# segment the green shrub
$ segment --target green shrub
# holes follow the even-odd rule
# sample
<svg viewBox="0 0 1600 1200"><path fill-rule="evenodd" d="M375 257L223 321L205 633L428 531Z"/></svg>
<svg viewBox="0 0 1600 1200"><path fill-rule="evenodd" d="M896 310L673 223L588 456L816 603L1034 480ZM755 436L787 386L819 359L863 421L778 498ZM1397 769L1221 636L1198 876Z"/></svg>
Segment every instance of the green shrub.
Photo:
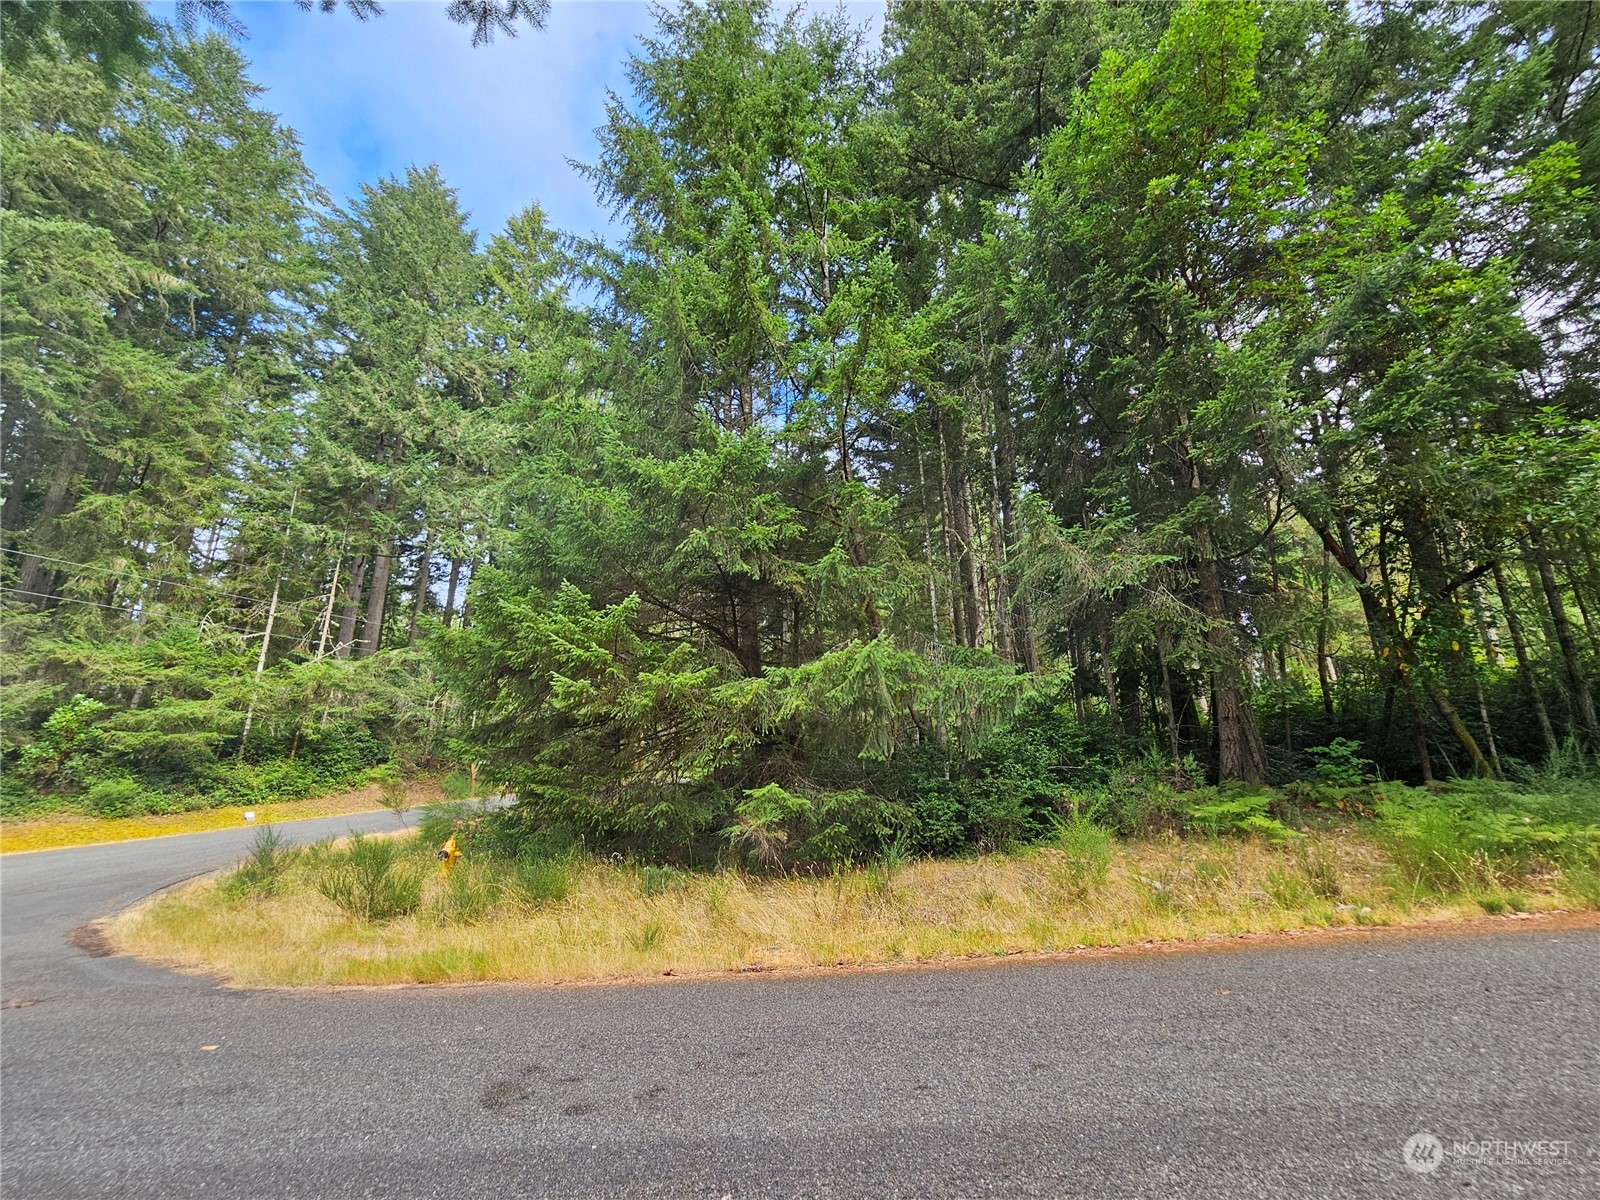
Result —
<svg viewBox="0 0 1600 1200"><path fill-rule="evenodd" d="M1325 746L1309 747L1305 752L1314 762L1317 776L1324 781L1336 785L1357 785L1376 778L1376 766L1374 762L1359 755L1360 743L1341 737L1336 737Z"/></svg>
<svg viewBox="0 0 1600 1200"><path fill-rule="evenodd" d="M1105 882L1113 852L1112 835L1083 814L1076 813L1067 818L1054 818L1052 844L1062 855L1058 878L1065 889L1078 898Z"/></svg>
<svg viewBox="0 0 1600 1200"><path fill-rule="evenodd" d="M224 878L221 885L226 894L235 899L250 898L268 895L276 891L289 864L294 860L295 852L288 847L286 839L271 824L258 827L245 858L236 869Z"/></svg>
<svg viewBox="0 0 1600 1200"><path fill-rule="evenodd" d="M1278 841L1299 836L1268 813L1271 797L1261 793L1228 794L1206 789L1183 799L1181 809L1186 827L1210 836L1235 835L1262 835Z"/></svg>
<svg viewBox="0 0 1600 1200"><path fill-rule="evenodd" d="M1448 892L1467 887L1477 873L1471 848L1463 837L1457 814L1452 807L1437 798L1421 793L1378 803L1378 819L1382 839L1402 877L1417 890Z"/></svg>
<svg viewBox="0 0 1600 1200"><path fill-rule="evenodd" d="M439 890L435 902L435 910L439 918L446 923L466 925L476 923L482 920L498 897L494 879L485 865L478 863L459 863L446 876L444 886Z"/></svg>
<svg viewBox="0 0 1600 1200"><path fill-rule="evenodd" d="M1376 805L1380 832L1400 871L1415 886L1431 890L1452 890L1524 873L1538 864L1564 864L1600 850L1600 808L1595 789L1579 784L1560 791L1531 793L1495 781L1460 781L1434 792L1386 784Z"/></svg>
<svg viewBox="0 0 1600 1200"><path fill-rule="evenodd" d="M140 815L150 811L146 796L146 790L138 781L127 778L103 779L90 787L83 797L82 804L85 810L98 817L111 818Z"/></svg>
<svg viewBox="0 0 1600 1200"><path fill-rule="evenodd" d="M46 790L83 782L86 777L97 772L97 763L105 748L105 734L99 723L109 709L100 701L78 694L52 711L42 724L33 742L22 749L18 771L38 787Z"/></svg>
<svg viewBox="0 0 1600 1200"><path fill-rule="evenodd" d="M393 840L357 835L352 836L348 849L341 854L336 854L319 875L316 886L323 895L353 917L363 920L384 921L415 912L421 902L421 879L415 867L404 859L403 848Z"/></svg>

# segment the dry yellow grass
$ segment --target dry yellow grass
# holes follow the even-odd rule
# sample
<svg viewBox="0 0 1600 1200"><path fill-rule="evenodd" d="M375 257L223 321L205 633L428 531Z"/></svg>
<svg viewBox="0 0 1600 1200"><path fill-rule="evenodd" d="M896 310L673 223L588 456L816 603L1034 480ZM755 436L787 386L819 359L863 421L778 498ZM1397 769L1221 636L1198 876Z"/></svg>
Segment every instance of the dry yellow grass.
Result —
<svg viewBox="0 0 1600 1200"><path fill-rule="evenodd" d="M379 788L373 785L312 799L268 805L222 807L175 814L106 819L70 814L0 825L0 854L44 850L232 828L245 826L244 812L255 811L258 824L276 823L381 810ZM407 790L414 805L434 803L443 798L436 781L412 783Z"/></svg>
<svg viewBox="0 0 1600 1200"><path fill-rule="evenodd" d="M106 931L117 949L245 986L365 985L486 981L608 981L740 971L934 961L1146 942L1482 914L1473 902L1406 905L1392 893L1385 857L1370 843L1349 832L1309 838L1312 861L1329 864L1339 895L1316 896L1299 849L1258 842L1143 841L1118 844L1103 882L1087 884L1068 857L1052 849L966 861L918 861L890 874L878 868L821 878L759 878L736 872L684 875L659 894L645 895L638 867L595 862L575 870L570 893L562 900L533 905L496 893L492 866L465 863L456 893L493 901L480 921L449 920L451 886L432 873L418 914L383 924L354 922L302 880L257 901L232 901L214 880L197 883L123 914ZM1518 902L1532 910L1572 904L1552 879L1522 887Z"/></svg>

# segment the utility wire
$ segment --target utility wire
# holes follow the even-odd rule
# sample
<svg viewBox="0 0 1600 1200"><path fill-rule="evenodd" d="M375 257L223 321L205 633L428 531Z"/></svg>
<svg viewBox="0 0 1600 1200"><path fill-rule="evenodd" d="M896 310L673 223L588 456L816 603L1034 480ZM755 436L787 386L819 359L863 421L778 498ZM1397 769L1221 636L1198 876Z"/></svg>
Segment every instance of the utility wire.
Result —
<svg viewBox="0 0 1600 1200"><path fill-rule="evenodd" d="M10 547L0 547L0 551L22 557L29 557L66 566L113 576L121 577L123 573L101 565L77 562L45 554L38 554ZM209 595L227 597L253 604L264 603L259 598L223 590L199 583L187 583L157 577L153 582L194 591L202 591ZM281 608L295 609L307 605L314 604L320 609L324 602L323 598L319 595L288 605L280 605Z"/></svg>
<svg viewBox="0 0 1600 1200"><path fill-rule="evenodd" d="M126 615L126 607L107 604L101 602L74 597L14 588L9 586L0 586L0 594L20 596L93 606ZM196 622L205 624L209 627L223 629L252 637L260 637L263 631L250 628L207 622L202 618L198 618Z"/></svg>

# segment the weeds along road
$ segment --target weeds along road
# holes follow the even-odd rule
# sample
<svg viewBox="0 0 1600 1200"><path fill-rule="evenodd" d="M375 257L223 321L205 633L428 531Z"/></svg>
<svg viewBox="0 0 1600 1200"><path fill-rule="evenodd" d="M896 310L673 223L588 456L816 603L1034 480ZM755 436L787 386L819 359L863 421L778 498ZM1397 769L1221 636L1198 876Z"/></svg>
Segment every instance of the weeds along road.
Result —
<svg viewBox="0 0 1600 1200"><path fill-rule="evenodd" d="M240 1197L812 1196L1385 1197L1600 1195L1600 932L1543 928L1446 937L1384 935L1223 953L1133 956L962 969L543 990L496 987L300 993L229 990L116 957L92 957L67 942L68 931L177 879L236 859L250 837L245 830L22 855L0 860L0 1066L0 1195L7 1197ZM390 824L384 813L282 826L297 840ZM1438 1166L1420 1174L1403 1164L1402 1144L1420 1132L1440 1139Z"/></svg>

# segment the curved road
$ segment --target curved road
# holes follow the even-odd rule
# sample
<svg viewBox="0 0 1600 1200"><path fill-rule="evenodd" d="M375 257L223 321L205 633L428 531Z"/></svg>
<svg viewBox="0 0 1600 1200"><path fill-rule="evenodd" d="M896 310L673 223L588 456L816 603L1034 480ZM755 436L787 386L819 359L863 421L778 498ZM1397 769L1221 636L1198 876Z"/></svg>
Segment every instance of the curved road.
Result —
<svg viewBox="0 0 1600 1200"><path fill-rule="evenodd" d="M116 957L93 957L67 943L68 931L175 880L237 859L250 835L244 830L13 856L0 861L0 1195L19 1200L58 1197L274 1197L777 1196L1399 1197L1600 1195L1600 932L1524 922L1514 932L1438 937L1380 935L1207 954L1140 955L961 969L567 989L488 987L301 993L230 990ZM282 826L298 840L393 822L387 813ZM1433 1170L1419 1174L1403 1164L1402 1144L1425 1131L1442 1144Z"/></svg>

